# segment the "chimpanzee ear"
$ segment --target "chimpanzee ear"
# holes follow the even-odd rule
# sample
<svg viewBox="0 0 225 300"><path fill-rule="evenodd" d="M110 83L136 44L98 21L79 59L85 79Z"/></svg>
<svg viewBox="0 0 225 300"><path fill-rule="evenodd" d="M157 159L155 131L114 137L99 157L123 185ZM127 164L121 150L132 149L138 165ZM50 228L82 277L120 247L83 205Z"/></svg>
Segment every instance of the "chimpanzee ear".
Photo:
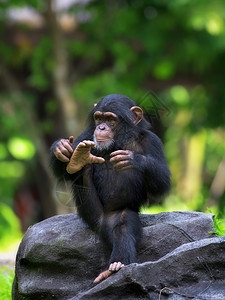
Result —
<svg viewBox="0 0 225 300"><path fill-rule="evenodd" d="M135 120L133 121L136 126L140 121L141 123L141 121L143 117L143 111L140 107L136 106L134 106L130 108L130 111L133 112L134 116L135 116Z"/></svg>

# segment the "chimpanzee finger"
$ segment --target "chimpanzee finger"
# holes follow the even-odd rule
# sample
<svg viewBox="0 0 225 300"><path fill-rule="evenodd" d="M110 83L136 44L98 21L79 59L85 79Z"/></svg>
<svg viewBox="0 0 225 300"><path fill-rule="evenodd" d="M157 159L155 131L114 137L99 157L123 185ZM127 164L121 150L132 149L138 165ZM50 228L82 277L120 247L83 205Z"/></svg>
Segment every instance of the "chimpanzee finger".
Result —
<svg viewBox="0 0 225 300"><path fill-rule="evenodd" d="M74 138L75 137L71 136L69 138L69 142L71 145L72 146Z"/></svg>
<svg viewBox="0 0 225 300"><path fill-rule="evenodd" d="M112 163L116 163L122 161L126 161L132 158L128 155L118 155L113 157L110 159L111 164Z"/></svg>
<svg viewBox="0 0 225 300"><path fill-rule="evenodd" d="M85 141L80 142L77 147L82 148L90 148L95 146L94 142L93 141L89 141L83 140Z"/></svg>
<svg viewBox="0 0 225 300"><path fill-rule="evenodd" d="M113 152L109 155L111 156L110 162L113 163L125 160L131 160L133 157L133 152L128 150L118 150Z"/></svg>
<svg viewBox="0 0 225 300"><path fill-rule="evenodd" d="M124 168L129 169L127 168L131 169L133 167L129 160L124 160L126 161L120 161L114 164L114 168L115 168L119 171L123 169L124 171Z"/></svg>
<svg viewBox="0 0 225 300"><path fill-rule="evenodd" d="M110 264L109 269L109 271L115 272L116 270L116 268L117 262L113 262L115 263Z"/></svg>
<svg viewBox="0 0 225 300"><path fill-rule="evenodd" d="M63 147L65 146L61 143L62 144L58 146L60 152L65 155L65 156L70 157L72 153L70 153L66 147Z"/></svg>
<svg viewBox="0 0 225 300"><path fill-rule="evenodd" d="M128 150L118 150L113 152L109 155L112 157L114 157L118 155L132 155L132 151Z"/></svg>
<svg viewBox="0 0 225 300"><path fill-rule="evenodd" d="M125 267L123 266L125 265L120 262L118 262L116 266L116 271L118 271L123 267Z"/></svg>
<svg viewBox="0 0 225 300"><path fill-rule="evenodd" d="M98 156L91 155L91 159L90 157L91 161L91 163L104 163L105 161L105 159L101 157L96 157Z"/></svg>
<svg viewBox="0 0 225 300"><path fill-rule="evenodd" d="M91 147L95 147L95 143L93 141L87 140L85 140L82 142L86 144L86 146Z"/></svg>
<svg viewBox="0 0 225 300"><path fill-rule="evenodd" d="M68 150L69 154L72 154L73 153L73 149L69 143L69 140L62 140L61 143L65 149L66 148Z"/></svg>
<svg viewBox="0 0 225 300"><path fill-rule="evenodd" d="M59 148L56 148L56 151L54 153L57 159L63 162L69 162L69 158L62 153Z"/></svg>
<svg viewBox="0 0 225 300"><path fill-rule="evenodd" d="M129 160L121 160L115 163L114 164L113 166L116 168L120 168L128 165L130 162Z"/></svg>
<svg viewBox="0 0 225 300"><path fill-rule="evenodd" d="M120 263L122 262L115 262L111 264L110 263L109 270L110 271L114 272L119 271L123 266L124 268L124 264Z"/></svg>
<svg viewBox="0 0 225 300"><path fill-rule="evenodd" d="M123 167L122 168L118 168L117 171L119 172L127 170L133 169L133 166L131 165Z"/></svg>
<svg viewBox="0 0 225 300"><path fill-rule="evenodd" d="M76 148L82 148L86 147L86 144L82 142L80 142L77 146Z"/></svg>

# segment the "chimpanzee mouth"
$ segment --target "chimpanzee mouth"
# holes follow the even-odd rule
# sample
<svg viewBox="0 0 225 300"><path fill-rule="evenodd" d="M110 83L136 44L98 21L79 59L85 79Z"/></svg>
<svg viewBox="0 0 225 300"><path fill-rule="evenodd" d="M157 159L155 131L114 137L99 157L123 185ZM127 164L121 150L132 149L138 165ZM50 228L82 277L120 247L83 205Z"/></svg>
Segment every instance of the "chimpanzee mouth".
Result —
<svg viewBox="0 0 225 300"><path fill-rule="evenodd" d="M113 139L109 140L111 139L96 139L95 134L94 136L94 140L96 149L99 150L107 150L114 144L114 140Z"/></svg>
<svg viewBox="0 0 225 300"><path fill-rule="evenodd" d="M97 142L111 142L111 140L109 139L96 139Z"/></svg>

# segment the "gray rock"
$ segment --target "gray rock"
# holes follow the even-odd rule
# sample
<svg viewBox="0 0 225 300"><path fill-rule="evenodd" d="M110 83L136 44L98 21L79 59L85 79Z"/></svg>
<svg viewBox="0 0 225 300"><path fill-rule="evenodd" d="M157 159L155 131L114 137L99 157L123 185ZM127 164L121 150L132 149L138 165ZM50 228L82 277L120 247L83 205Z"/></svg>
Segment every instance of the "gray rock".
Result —
<svg viewBox="0 0 225 300"><path fill-rule="evenodd" d="M92 283L94 278L107 267L109 252L95 234L86 227L76 214L71 214L52 217L29 228L24 236L17 254L16 265L16 273L13 288L13 300L28 299L32 300L41 299L94 299L175 299L225 299L225 238L217 237L209 233L212 229L213 215L194 212L171 212L152 215L140 215L143 226L143 237L137 252L137 263L127 266L96 286Z"/></svg>

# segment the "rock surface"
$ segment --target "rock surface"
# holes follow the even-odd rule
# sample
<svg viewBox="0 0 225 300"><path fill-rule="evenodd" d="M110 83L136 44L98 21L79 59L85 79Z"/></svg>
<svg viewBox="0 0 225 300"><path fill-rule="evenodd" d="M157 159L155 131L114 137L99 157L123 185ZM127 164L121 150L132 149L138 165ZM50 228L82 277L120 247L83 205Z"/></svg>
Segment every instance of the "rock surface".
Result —
<svg viewBox="0 0 225 300"><path fill-rule="evenodd" d="M100 272L106 269L109 256L108 251L99 240L97 236L85 226L76 214L71 214L52 217L33 226L28 229L21 243L17 254L16 265L16 273L13 288L13 300L57 299L62 300L90 299L94 300L105 299L184 299L225 299L225 238L215 236L209 233L212 229L213 215L194 212L169 212L152 215L140 215L143 226L143 238L137 252L137 263L125 267L104 281L95 286L92 281Z"/></svg>

